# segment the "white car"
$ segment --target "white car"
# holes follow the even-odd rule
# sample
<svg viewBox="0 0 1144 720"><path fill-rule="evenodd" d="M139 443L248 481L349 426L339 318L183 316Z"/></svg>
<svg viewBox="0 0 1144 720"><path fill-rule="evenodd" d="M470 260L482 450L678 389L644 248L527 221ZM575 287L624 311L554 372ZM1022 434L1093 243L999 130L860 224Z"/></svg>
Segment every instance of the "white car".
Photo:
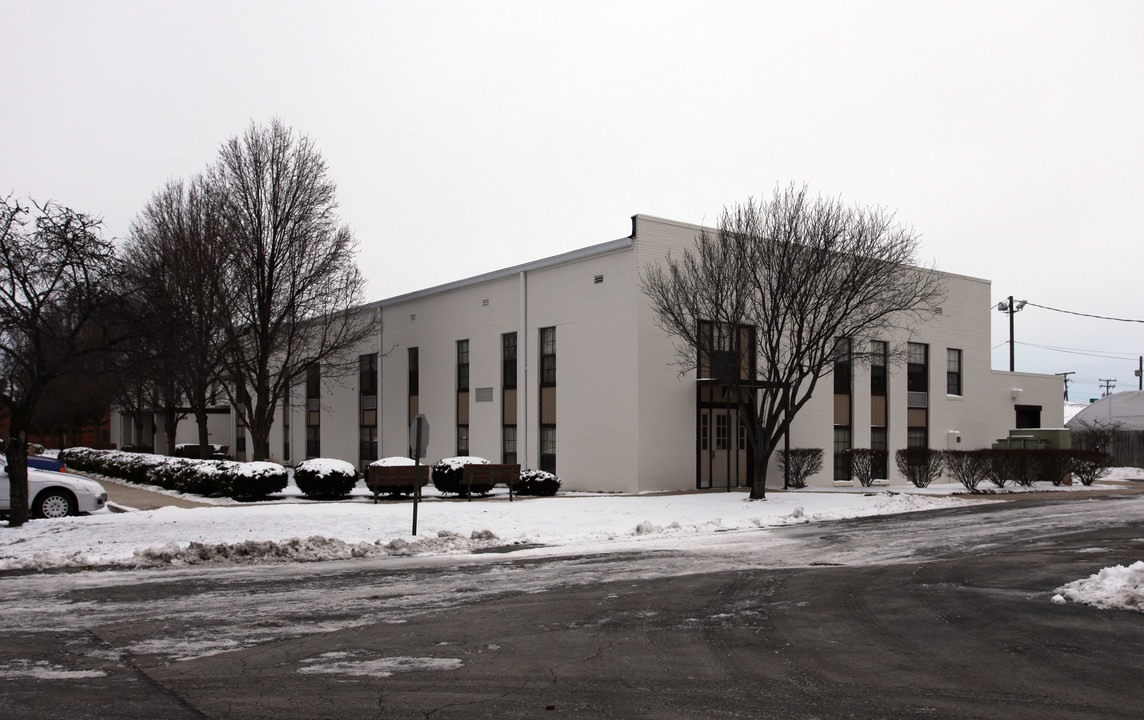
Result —
<svg viewBox="0 0 1144 720"><path fill-rule="evenodd" d="M107 493L98 482L71 474L28 468L28 484L29 508L34 518L55 518L92 512L104 508L107 500ZM11 508L9 475L5 466L0 473L0 515L7 516Z"/></svg>

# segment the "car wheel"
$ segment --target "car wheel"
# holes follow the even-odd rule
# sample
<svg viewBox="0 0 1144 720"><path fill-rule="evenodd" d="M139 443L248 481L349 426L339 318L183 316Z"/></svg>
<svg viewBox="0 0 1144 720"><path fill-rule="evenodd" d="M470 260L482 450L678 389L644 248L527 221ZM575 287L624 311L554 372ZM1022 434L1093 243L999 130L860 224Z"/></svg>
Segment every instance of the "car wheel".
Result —
<svg viewBox="0 0 1144 720"><path fill-rule="evenodd" d="M77 514L77 505L73 496L66 491L57 489L50 489L42 492L36 499L33 509L34 516L41 518L58 518Z"/></svg>

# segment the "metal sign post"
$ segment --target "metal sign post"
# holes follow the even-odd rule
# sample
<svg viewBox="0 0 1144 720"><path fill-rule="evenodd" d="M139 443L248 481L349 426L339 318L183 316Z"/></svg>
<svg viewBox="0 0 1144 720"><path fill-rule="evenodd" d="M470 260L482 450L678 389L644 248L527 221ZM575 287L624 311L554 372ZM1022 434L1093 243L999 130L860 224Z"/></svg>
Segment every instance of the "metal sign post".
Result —
<svg viewBox="0 0 1144 720"><path fill-rule="evenodd" d="M421 495L420 468L420 459L426 453L429 437L429 424L423 414L418 414L410 426L410 448L415 460L413 483L414 483L414 494L412 528L412 535L417 536L417 531L418 508Z"/></svg>

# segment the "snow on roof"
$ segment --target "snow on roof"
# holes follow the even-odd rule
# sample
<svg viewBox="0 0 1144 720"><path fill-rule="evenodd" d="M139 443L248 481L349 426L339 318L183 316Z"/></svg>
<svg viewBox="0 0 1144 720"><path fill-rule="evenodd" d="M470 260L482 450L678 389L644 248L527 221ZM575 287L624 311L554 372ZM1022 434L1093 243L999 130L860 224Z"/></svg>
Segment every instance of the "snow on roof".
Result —
<svg viewBox="0 0 1144 720"><path fill-rule="evenodd" d="M1069 428L1075 430L1080 428L1082 424L1090 424L1097 421L1105 423L1119 423L1125 430L1144 430L1144 391L1124 391L1103 397L1076 413L1065 425Z"/></svg>

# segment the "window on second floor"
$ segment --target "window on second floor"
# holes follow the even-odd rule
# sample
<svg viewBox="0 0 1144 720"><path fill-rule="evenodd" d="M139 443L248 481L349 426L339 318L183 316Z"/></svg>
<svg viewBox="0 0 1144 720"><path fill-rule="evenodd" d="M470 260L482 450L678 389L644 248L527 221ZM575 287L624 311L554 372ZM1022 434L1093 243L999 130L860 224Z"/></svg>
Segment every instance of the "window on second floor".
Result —
<svg viewBox="0 0 1144 720"><path fill-rule="evenodd" d="M513 389L517 387L517 334L515 332L502 335L502 389Z"/></svg>
<svg viewBox="0 0 1144 720"><path fill-rule="evenodd" d="M408 350L408 378L409 396L415 396L419 395L419 352L417 347L410 347Z"/></svg>
<svg viewBox="0 0 1144 720"><path fill-rule="evenodd" d="M962 350L950 348L947 351L947 394L958 396L962 395Z"/></svg>
<svg viewBox="0 0 1144 720"><path fill-rule="evenodd" d="M540 328L540 385L550 386L556 384L556 346L555 327Z"/></svg>
<svg viewBox="0 0 1144 720"><path fill-rule="evenodd" d="M928 392L928 345L910 342L907 347L907 392Z"/></svg>
<svg viewBox="0 0 1144 720"><path fill-rule="evenodd" d="M839 395L851 395L852 370L851 344L849 338L838 338L835 343L833 376L834 380L834 394Z"/></svg>
<svg viewBox="0 0 1144 720"><path fill-rule="evenodd" d="M457 341L457 392L467 392L469 389L469 339Z"/></svg>

